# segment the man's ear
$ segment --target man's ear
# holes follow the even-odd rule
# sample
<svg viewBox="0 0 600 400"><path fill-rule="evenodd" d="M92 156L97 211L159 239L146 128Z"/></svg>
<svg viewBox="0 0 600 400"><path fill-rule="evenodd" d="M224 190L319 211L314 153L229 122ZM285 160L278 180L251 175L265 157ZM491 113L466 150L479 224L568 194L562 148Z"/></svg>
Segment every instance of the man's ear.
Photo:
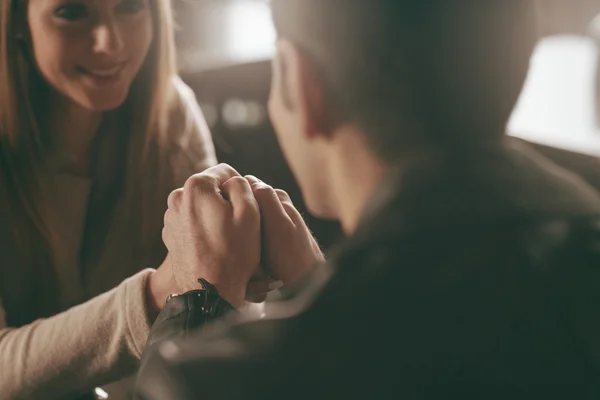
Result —
<svg viewBox="0 0 600 400"><path fill-rule="evenodd" d="M281 92L282 101L285 107L296 114L302 129L309 138L322 135L326 133L328 126L326 117L324 88L317 69L314 63L302 50L298 45L286 40L279 40L278 45L278 63L280 82L278 82Z"/></svg>

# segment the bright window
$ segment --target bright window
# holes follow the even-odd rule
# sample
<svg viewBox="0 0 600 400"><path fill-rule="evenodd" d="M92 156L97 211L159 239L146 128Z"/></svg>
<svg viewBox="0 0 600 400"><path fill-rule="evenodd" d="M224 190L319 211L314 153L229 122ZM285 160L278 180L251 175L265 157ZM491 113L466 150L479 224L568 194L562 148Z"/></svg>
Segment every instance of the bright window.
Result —
<svg viewBox="0 0 600 400"><path fill-rule="evenodd" d="M596 97L596 79L598 64L598 46L592 39L576 36L559 36L546 39L540 42L532 58L530 73L522 94L509 125L509 132L525 139L557 147L583 152L600 155L600 129L597 122L598 107Z"/></svg>

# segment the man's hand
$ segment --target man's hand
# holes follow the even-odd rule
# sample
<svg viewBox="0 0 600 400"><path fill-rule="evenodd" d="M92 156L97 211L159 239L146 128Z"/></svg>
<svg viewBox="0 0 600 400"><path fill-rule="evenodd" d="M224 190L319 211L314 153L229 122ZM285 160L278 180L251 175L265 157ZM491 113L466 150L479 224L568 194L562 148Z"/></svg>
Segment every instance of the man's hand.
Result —
<svg viewBox="0 0 600 400"><path fill-rule="evenodd" d="M259 207L254 197L250 184L231 167L224 164L220 164L188 179L182 189L175 190L169 197L163 232L163 240L169 251L168 262L171 266L174 280L182 292L202 288L197 279L203 278L216 287L222 297L236 308L243 305L248 283L259 268L261 243Z"/></svg>
<svg viewBox="0 0 600 400"><path fill-rule="evenodd" d="M287 285L295 283L305 275L314 267L325 260L323 254L301 215L293 205L289 195L284 191L275 189L252 176L246 176L247 181L252 185L252 190L260 208L262 223L263 262L266 270Z"/></svg>

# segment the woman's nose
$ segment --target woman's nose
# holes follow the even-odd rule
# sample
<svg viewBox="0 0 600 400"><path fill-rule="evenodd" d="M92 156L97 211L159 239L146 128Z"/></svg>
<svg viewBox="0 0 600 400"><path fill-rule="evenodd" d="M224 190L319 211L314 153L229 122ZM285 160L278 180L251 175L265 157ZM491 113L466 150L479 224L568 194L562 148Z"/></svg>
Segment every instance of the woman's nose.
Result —
<svg viewBox="0 0 600 400"><path fill-rule="evenodd" d="M120 54L124 48L124 44L122 34L117 23L111 22L104 23L97 26L94 31L94 53L100 54L104 54L108 56L114 56Z"/></svg>

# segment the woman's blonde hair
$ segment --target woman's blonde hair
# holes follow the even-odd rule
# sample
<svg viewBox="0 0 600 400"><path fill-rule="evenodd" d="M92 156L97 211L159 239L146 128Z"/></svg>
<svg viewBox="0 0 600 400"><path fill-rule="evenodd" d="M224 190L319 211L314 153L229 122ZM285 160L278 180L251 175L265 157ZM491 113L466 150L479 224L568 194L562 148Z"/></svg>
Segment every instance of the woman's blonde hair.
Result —
<svg viewBox="0 0 600 400"><path fill-rule="evenodd" d="M23 283L26 275L29 288L26 292L40 301L30 298L29 302L44 303L48 307L35 310L36 318L55 311L56 305L50 305L46 299L57 295L41 292L52 290L46 280L53 274L50 247L52 231L47 224L40 196L41 168L45 156L51 146L52 134L41 129L48 112L43 99L49 88L36 70L29 42L29 31L26 20L27 0L1 0L0 5L0 206L7 215L0 225L10 226L10 234L17 245L21 282L11 282L11 273L4 264L0 267L0 298L4 287ZM133 83L127 100L119 109L109 113L120 125L126 125L119 134L126 136L123 163L126 171L121 195L129 205L131 218L136 218L142 240L149 231L142 216L144 212L144 197L164 178L167 168L162 168L161 142L166 141L169 116L172 107L174 92L173 80L176 70L172 15L169 0L150 0L154 38L145 62ZM116 171L116 176L122 175L124 171Z"/></svg>

